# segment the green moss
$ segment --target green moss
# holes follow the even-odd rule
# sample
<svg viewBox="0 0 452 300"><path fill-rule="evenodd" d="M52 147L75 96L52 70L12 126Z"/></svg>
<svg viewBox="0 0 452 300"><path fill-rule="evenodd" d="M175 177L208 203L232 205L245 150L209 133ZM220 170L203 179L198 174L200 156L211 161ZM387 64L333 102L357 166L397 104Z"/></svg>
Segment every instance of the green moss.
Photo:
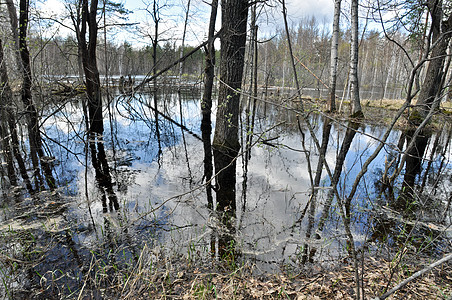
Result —
<svg viewBox="0 0 452 300"><path fill-rule="evenodd" d="M452 116L452 110L444 109L443 108L441 112L444 114L448 116Z"/></svg>
<svg viewBox="0 0 452 300"><path fill-rule="evenodd" d="M408 119L409 123L410 123L417 126L421 124L424 119L424 118L421 113L417 110L413 110L410 115Z"/></svg>

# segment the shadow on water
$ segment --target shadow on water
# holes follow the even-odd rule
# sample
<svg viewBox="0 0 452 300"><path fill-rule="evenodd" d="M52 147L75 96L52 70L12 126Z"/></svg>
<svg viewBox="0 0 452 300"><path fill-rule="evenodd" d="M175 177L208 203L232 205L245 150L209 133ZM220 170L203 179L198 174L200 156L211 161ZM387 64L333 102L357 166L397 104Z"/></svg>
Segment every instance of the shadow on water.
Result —
<svg viewBox="0 0 452 300"><path fill-rule="evenodd" d="M322 146L318 149L307 134L303 150L295 113L268 104L256 107L253 142L246 168L235 168L246 161L237 151L213 151L217 176L212 187L211 126L215 125L215 118L202 120L201 103L192 95L182 95L179 102L178 94L159 94L156 108L152 94L115 98L111 123L115 130L107 131L104 137L90 137L89 149L92 168L85 165L83 116L78 102L72 101L46 120L44 126L47 136L52 137L48 144L56 160L54 173L59 186L56 192L46 191L15 206L4 204L1 231L3 235L2 255L32 263L25 273L3 264L5 272L14 276L8 287L17 290L22 286L35 290L44 289L44 295L79 293L90 273L105 276L102 284L86 281L94 299L101 288L116 283L107 279L115 270L92 269L92 264L126 268L135 264L145 244L185 256L204 258L221 258L233 263L242 260L254 260L263 270L272 271L288 267L295 268L307 263L330 263L348 256L339 202L331 187L336 187L340 197L346 197L364 162L378 145L386 128L328 119L313 113L310 118ZM443 229L450 225L447 202L451 194L450 125L417 143L417 152L406 157L406 170L391 183L392 193L382 191L385 174L391 174L400 162L405 139L411 134L393 130L384 149L372 163L360 184L359 193L351 202L351 224L357 247L374 251L386 247L395 249L410 240L414 247L435 252L444 247L451 233ZM415 207L417 220L409 220L393 205L404 191L414 191L419 205ZM307 169L307 159L304 151L308 151L315 173L312 187ZM332 179L325 172L325 162L332 172ZM65 290L58 290L62 282ZM92 221L88 209L92 209Z"/></svg>

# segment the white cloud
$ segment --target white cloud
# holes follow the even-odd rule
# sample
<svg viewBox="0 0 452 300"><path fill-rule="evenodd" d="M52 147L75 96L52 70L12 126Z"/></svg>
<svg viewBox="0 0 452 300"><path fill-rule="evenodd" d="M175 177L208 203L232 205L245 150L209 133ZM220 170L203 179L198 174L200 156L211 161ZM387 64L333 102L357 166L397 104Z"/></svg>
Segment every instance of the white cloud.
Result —
<svg viewBox="0 0 452 300"><path fill-rule="evenodd" d="M332 21L334 9L334 0L320 0L316 1L306 0L286 0L288 19L289 26L297 26L302 18L309 18L313 15L317 20L319 25L327 26L329 27ZM284 24L282 12L282 5L280 1L275 1L275 5L270 9L267 10L268 14L263 14L259 20L259 29L262 35L263 36L268 37L274 34L278 30L284 29Z"/></svg>
<svg viewBox="0 0 452 300"><path fill-rule="evenodd" d="M53 17L59 15L64 14L65 10L66 10L64 4L59 0L46 0L46 1L42 3L39 7L39 9L41 13L44 17Z"/></svg>
<svg viewBox="0 0 452 300"><path fill-rule="evenodd" d="M289 17L293 19L296 18L300 18L304 16L314 16L320 20L324 19L325 17L328 21L332 20L334 8L334 4L333 0L320 0L316 1L306 0L292 0L287 2L287 8Z"/></svg>

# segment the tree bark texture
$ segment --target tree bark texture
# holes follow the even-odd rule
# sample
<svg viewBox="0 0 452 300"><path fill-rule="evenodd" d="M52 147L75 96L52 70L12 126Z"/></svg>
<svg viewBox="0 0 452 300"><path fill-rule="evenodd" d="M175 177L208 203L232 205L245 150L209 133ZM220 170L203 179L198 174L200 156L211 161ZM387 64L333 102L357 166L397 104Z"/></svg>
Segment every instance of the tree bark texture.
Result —
<svg viewBox="0 0 452 300"><path fill-rule="evenodd" d="M440 91L442 87L443 77L445 75L443 69L447 55L447 49L452 33L450 32L452 28L452 15L449 15L447 20L443 21L443 5L442 1L430 0L427 3L428 9L431 16L432 46L430 57L431 58L425 76L417 101L418 111L421 114L417 121L412 114L412 120L416 123L420 123L427 115L432 106L433 101Z"/></svg>
<svg viewBox="0 0 452 300"><path fill-rule="evenodd" d="M213 143L215 169L219 176L216 178L217 188L217 209L220 211L235 211L236 207L235 199L236 167L235 159L240 148L238 136L238 124L240 109L240 92L243 73L246 38L248 7L248 0L222 0L222 24L221 47L220 80L217 115L215 131Z"/></svg>
<svg viewBox="0 0 452 300"><path fill-rule="evenodd" d="M9 79L7 71L6 64L4 60L3 49L2 41L0 39L0 77L1 83L0 87L2 92L1 97L2 105L4 109L2 112L2 121L8 124L2 124L3 130L8 131L10 138L10 144L12 153L17 162L19 169L21 175L24 181L29 192L32 192L32 187L30 183L29 178L25 164L20 152L20 147L18 135L16 126L17 122L15 115L12 109L12 104L13 94L11 88L9 84ZM13 162L12 161L11 165L7 167L13 167Z"/></svg>
<svg viewBox="0 0 452 300"><path fill-rule="evenodd" d="M32 95L32 77L30 61L30 55L27 44L27 36L29 12L29 0L20 0L19 29L19 50L22 66L22 80L21 97L27 117L27 128L29 137L30 153L37 180L36 184L44 188L40 173L39 160L40 159L48 187L55 188L55 183L50 166L44 158L44 152L42 148L42 142L39 127L39 119L38 114L33 102Z"/></svg>
<svg viewBox="0 0 452 300"><path fill-rule="evenodd" d="M13 0L7 0L4 2L6 2L8 13L11 29L15 47L15 51L14 52L16 60L17 66L17 70L21 71L22 67L22 63L20 55L19 46L19 39L18 22L16 9Z"/></svg>
<svg viewBox="0 0 452 300"><path fill-rule="evenodd" d="M38 131L37 112L32 100L32 93L31 89L32 85L32 81L30 63L30 56L26 42L27 36L29 2L26 0L20 0L19 29L19 50L22 66L22 80L21 97L27 117L27 125L30 149L30 154L35 172L35 179L41 178L39 172L39 161L37 151L39 142L37 139L36 132ZM36 185L42 185L42 182L38 184Z"/></svg>
<svg viewBox="0 0 452 300"><path fill-rule="evenodd" d="M352 109L351 113L352 117L362 117L363 115L361 106L360 101L359 91L358 70L359 39L358 28L359 23L358 20L358 0L351 0L351 46L350 73L351 95L351 101Z"/></svg>
<svg viewBox="0 0 452 300"><path fill-rule="evenodd" d="M3 50L2 40L0 38L0 87L1 91L0 106L0 114L1 118L0 129L0 137L2 140L1 146L4 154L7 165L7 171L9 183L14 186L17 185L17 178L14 167L13 155L12 146L7 120L9 119L11 101L12 97L12 92L10 88L9 83L6 66L4 59Z"/></svg>
<svg viewBox="0 0 452 300"><path fill-rule="evenodd" d="M210 181L213 175L212 149L211 140L211 131L212 133L211 122L212 94L214 79L215 56L214 39L213 39L215 31L215 24L217 16L218 0L213 0L211 4L211 12L209 25L208 38L210 41L207 46L206 52L204 88L201 105L201 111L202 115L201 128L204 152L204 175L207 182L206 190L207 196L208 208L213 209L212 187Z"/></svg>
<svg viewBox="0 0 452 300"><path fill-rule="evenodd" d="M158 156L160 159L160 154L162 153L161 142L158 114L158 96L157 75L156 77L157 71L157 50L159 39L159 26L160 20L159 8L156 1L154 1L153 6L152 17L154 21L154 36L152 40L152 44L153 50L152 54L153 62L153 100L155 109L155 127L158 144ZM181 119L181 124L183 123Z"/></svg>
<svg viewBox="0 0 452 300"><path fill-rule="evenodd" d="M329 87L328 110L332 112L336 110L336 88L337 76L338 54L338 50L339 32L341 5L341 0L335 0L334 14L333 27L331 46L330 70Z"/></svg>
<svg viewBox="0 0 452 300"><path fill-rule="evenodd" d="M87 0L82 0L81 5L81 22L80 33L78 36L79 48L81 53L83 68L85 76L86 93L88 99L89 131L101 134L103 133L102 101L101 94L100 81L96 55L98 29L96 17L97 16L98 0L92 0L89 4ZM88 42L86 39L87 29L88 31Z"/></svg>

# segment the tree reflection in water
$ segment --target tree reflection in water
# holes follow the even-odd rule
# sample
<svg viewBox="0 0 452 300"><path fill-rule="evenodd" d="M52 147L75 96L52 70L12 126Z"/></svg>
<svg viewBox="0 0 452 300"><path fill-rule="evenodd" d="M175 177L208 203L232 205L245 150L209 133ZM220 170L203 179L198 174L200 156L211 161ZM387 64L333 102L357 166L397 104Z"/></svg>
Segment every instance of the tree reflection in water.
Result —
<svg viewBox="0 0 452 300"><path fill-rule="evenodd" d="M112 177L111 179L110 169L108 164L104 147L104 142L102 136L97 136L97 141L95 138L96 133L93 133L90 138L89 145L91 152L92 165L93 165L95 172L96 183L99 190L101 194L101 198L103 210L104 213L108 212L108 207L111 211L119 209L119 205L117 197L115 191L113 190ZM107 205L107 197L109 201Z"/></svg>

